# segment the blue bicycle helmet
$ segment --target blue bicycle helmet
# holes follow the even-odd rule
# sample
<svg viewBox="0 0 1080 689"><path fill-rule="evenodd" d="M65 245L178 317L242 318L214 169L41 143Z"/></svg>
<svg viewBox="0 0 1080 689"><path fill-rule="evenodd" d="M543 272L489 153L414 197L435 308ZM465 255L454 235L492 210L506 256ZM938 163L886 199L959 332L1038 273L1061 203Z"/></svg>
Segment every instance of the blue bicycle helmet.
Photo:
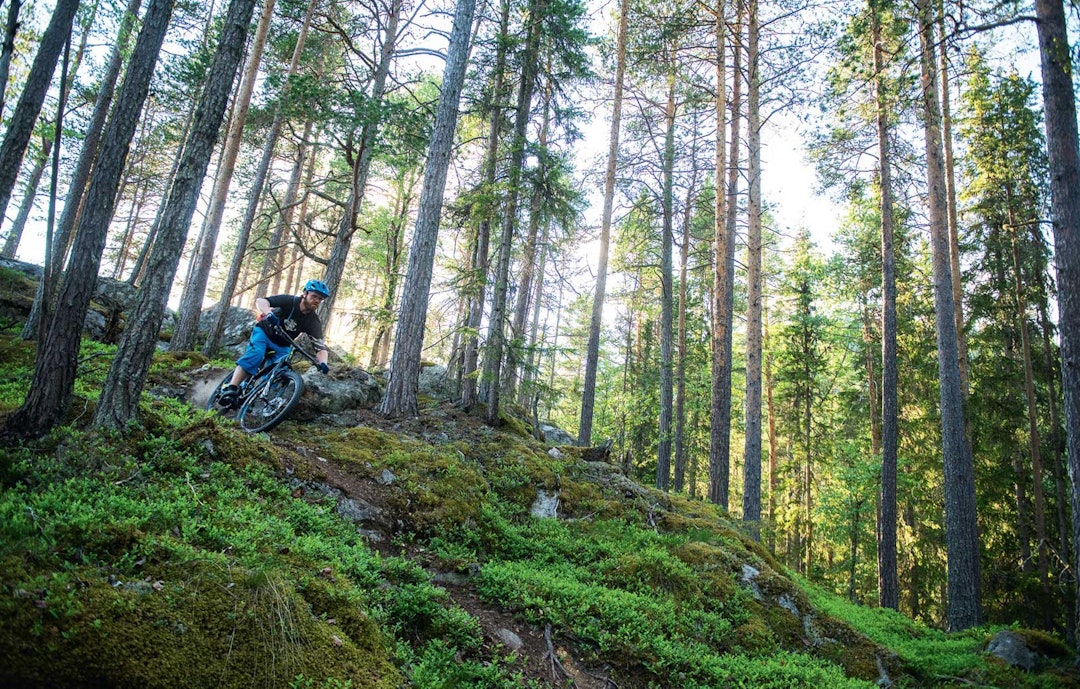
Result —
<svg viewBox="0 0 1080 689"><path fill-rule="evenodd" d="M310 280L304 285L303 290L305 292L311 291L321 295L325 298L330 298L330 292L328 286L323 281L315 279Z"/></svg>

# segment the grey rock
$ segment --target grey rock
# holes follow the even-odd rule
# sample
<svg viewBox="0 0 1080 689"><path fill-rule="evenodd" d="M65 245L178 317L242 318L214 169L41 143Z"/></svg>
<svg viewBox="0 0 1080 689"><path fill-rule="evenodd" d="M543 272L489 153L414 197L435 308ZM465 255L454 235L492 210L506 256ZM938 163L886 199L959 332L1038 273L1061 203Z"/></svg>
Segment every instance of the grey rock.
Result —
<svg viewBox="0 0 1080 689"><path fill-rule="evenodd" d="M98 276L93 300L97 302L110 311L126 311L134 305L137 295L136 288L127 282Z"/></svg>
<svg viewBox="0 0 1080 689"><path fill-rule="evenodd" d="M788 611L797 617L799 617L800 613L791 595L787 593L783 593L778 600L778 604L784 609Z"/></svg>
<svg viewBox="0 0 1080 689"><path fill-rule="evenodd" d="M332 369L330 375L324 375L313 367L304 373L304 394L298 407L298 418L310 418L318 414L335 414L351 409L372 407L381 400L382 392L377 380L361 368Z"/></svg>
<svg viewBox="0 0 1080 689"><path fill-rule="evenodd" d="M756 600L763 600L764 597L757 582L757 578L761 572L749 564L743 563L742 570L741 581L750 591Z"/></svg>
<svg viewBox="0 0 1080 689"><path fill-rule="evenodd" d="M500 628L495 631L496 638L511 651L519 651L524 645L522 639L514 631L504 628Z"/></svg>
<svg viewBox="0 0 1080 689"><path fill-rule="evenodd" d="M1039 656L1027 646L1026 642L1021 636L1010 630L1002 630L995 635L988 644L987 653L997 657L1014 667L1019 667L1029 671L1036 669L1039 665Z"/></svg>
<svg viewBox="0 0 1080 689"><path fill-rule="evenodd" d="M128 582L123 582L121 585L123 589L140 595L149 595L153 593L153 587L151 583L146 581L132 581Z"/></svg>
<svg viewBox="0 0 1080 689"><path fill-rule="evenodd" d="M390 469L383 469L382 471L376 479L378 483L385 486L393 484L396 480L396 476Z"/></svg>
<svg viewBox="0 0 1080 689"><path fill-rule="evenodd" d="M559 502L559 492L549 493L542 489L540 489L534 502L530 510L530 515L536 518L553 518L557 517Z"/></svg>
<svg viewBox="0 0 1080 689"><path fill-rule="evenodd" d="M356 523L374 522L378 522L382 520L383 516L382 510L360 499L344 497L338 500L336 510L339 515Z"/></svg>
<svg viewBox="0 0 1080 689"><path fill-rule="evenodd" d="M452 382L449 378L445 367L437 365L428 365L421 368L418 391L420 395L430 397L436 400L444 401L453 399L455 395Z"/></svg>
<svg viewBox="0 0 1080 689"><path fill-rule="evenodd" d="M40 280L43 274L43 267L39 265L16 260L12 259L0 258L0 268L10 269L22 273L27 277L33 280Z"/></svg>
<svg viewBox="0 0 1080 689"><path fill-rule="evenodd" d="M84 333L96 340L100 340L105 337L107 326L107 321L104 315L92 309L87 311L86 315L84 319L83 328Z"/></svg>
<svg viewBox="0 0 1080 689"><path fill-rule="evenodd" d="M236 347L240 348L241 353L246 346L255 322L253 312L249 309L241 307L229 306L227 312L221 340L222 346L231 351ZM198 325L198 340L204 340L217 317L218 305L202 310Z"/></svg>
<svg viewBox="0 0 1080 689"><path fill-rule="evenodd" d="M437 571L431 574L432 582L436 584L443 584L455 586L463 586L468 583L469 577L467 574L455 572L445 572Z"/></svg>
<svg viewBox="0 0 1080 689"><path fill-rule="evenodd" d="M384 536L379 531L370 529L357 529L357 533L363 538L372 543L379 543L385 540Z"/></svg>
<svg viewBox="0 0 1080 689"><path fill-rule="evenodd" d="M547 424L541 424L540 427L545 443L553 445L575 445L576 441L574 437L567 432L555 426Z"/></svg>

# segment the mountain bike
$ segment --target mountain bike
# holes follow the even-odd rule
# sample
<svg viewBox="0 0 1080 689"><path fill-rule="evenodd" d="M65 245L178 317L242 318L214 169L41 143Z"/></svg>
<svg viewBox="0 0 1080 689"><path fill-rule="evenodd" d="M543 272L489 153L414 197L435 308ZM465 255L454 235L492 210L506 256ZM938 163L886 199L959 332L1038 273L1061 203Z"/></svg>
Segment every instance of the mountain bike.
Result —
<svg viewBox="0 0 1080 689"><path fill-rule="evenodd" d="M288 340L292 348L291 354L275 364L265 361L258 372L242 381L238 387L235 419L243 430L253 433L269 430L282 422L300 399L304 386L302 376L292 368L291 361L295 355L299 354L314 364L318 363L316 357L303 349L281 329L277 328L274 333ZM231 382L232 374L231 370L217 386L207 402L206 409L226 414L233 408L223 408L218 404L223 388Z"/></svg>

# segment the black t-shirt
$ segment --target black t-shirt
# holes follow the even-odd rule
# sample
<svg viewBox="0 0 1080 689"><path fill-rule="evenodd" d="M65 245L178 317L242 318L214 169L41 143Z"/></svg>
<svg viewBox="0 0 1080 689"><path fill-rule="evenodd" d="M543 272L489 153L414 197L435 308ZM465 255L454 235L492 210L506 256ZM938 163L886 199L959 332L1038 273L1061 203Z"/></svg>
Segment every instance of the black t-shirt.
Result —
<svg viewBox="0 0 1080 689"><path fill-rule="evenodd" d="M280 320L282 329L292 338L296 338L301 333L305 333L311 338L316 350L326 349L323 339L323 326L315 310L305 314L300 311L301 296L284 294L267 297L267 300ZM260 321L257 325L262 328L272 342L282 346L288 346L288 342L276 335L272 329L268 327L265 321Z"/></svg>

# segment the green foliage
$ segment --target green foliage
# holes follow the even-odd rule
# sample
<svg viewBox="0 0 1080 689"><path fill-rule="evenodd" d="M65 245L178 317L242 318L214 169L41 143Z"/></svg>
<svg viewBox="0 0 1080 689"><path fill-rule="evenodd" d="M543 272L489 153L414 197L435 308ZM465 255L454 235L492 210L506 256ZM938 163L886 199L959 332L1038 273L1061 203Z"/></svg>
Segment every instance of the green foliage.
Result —
<svg viewBox="0 0 1080 689"><path fill-rule="evenodd" d="M492 686L514 686L502 664L479 663L466 656L481 648L477 621L449 601L444 590L433 587L424 572L409 562L381 559L329 505L295 498L274 473L275 462L224 462L216 459L236 434L201 420L123 437L60 428L37 445L5 449L8 487L0 496L0 561L5 571L0 644L6 657L21 656L25 662L2 671L9 681L29 681L47 671L51 681L70 682L93 673L112 682L169 686L170 678L185 677L185 686L249 686L251 681L306 687L398 686L393 649L408 640L422 673L454 673L482 678ZM449 658L438 651L448 643L455 649ZM466 652L463 670L452 661ZM128 663L153 656L155 662Z"/></svg>

